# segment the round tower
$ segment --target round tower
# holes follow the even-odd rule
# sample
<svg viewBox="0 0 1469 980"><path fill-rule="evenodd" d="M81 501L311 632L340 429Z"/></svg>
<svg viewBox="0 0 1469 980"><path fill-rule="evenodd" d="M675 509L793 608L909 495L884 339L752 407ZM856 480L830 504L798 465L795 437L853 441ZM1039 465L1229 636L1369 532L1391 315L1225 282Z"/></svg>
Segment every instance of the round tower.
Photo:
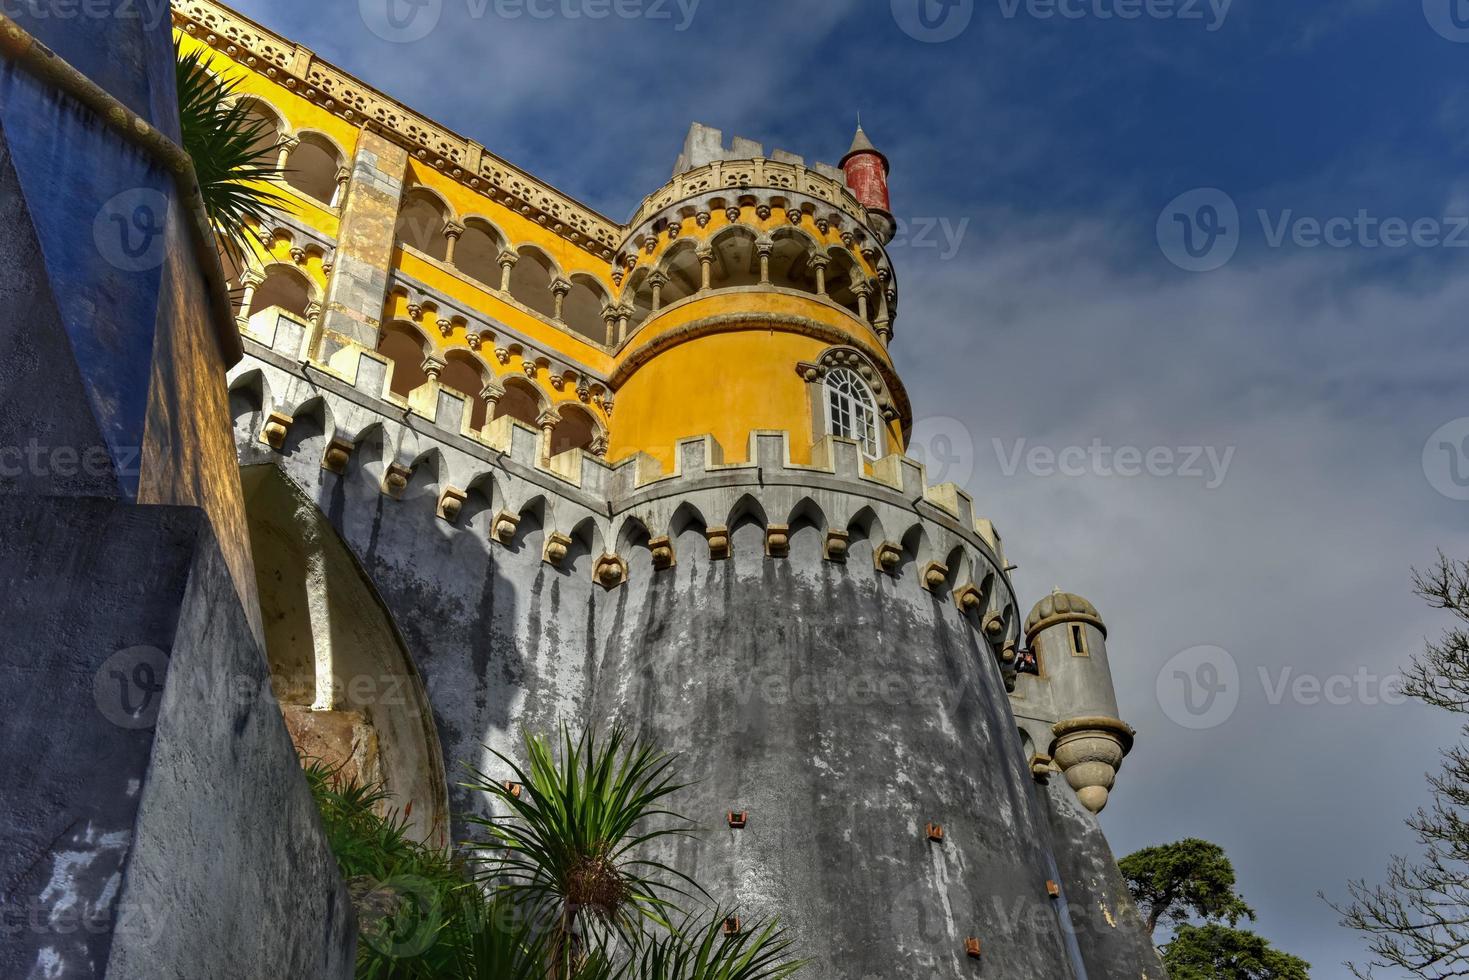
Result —
<svg viewBox="0 0 1469 980"><path fill-rule="evenodd" d="M848 154L845 171L736 138L726 147L718 131L695 126L672 181L649 197L631 220L613 272L622 297L607 314L615 319L616 365L608 380L617 397L609 460L647 453L669 471L679 466L674 451L679 439L709 434L724 448L729 463L745 458L754 432L789 431L793 461L809 462L814 448L828 436L856 440L869 462L903 452L912 419L907 397L888 354L898 298L897 281L883 245L892 237L886 210L869 208L849 184L857 174L868 198L886 206L885 163L874 149Z"/></svg>
<svg viewBox="0 0 1469 980"><path fill-rule="evenodd" d="M1049 753L1083 804L1095 814L1104 808L1123 759L1131 749L1135 732L1118 718L1118 709L1106 648L1107 627L1093 604L1080 596L1057 589L1034 606L1026 620L1026 636L1048 686L1056 721Z"/></svg>
<svg viewBox="0 0 1469 980"><path fill-rule="evenodd" d="M890 164L886 156L874 146L859 123L852 145L840 164L845 173L847 182L860 203L868 209L871 223L885 245L891 242L896 233L896 222L891 211L889 184Z"/></svg>

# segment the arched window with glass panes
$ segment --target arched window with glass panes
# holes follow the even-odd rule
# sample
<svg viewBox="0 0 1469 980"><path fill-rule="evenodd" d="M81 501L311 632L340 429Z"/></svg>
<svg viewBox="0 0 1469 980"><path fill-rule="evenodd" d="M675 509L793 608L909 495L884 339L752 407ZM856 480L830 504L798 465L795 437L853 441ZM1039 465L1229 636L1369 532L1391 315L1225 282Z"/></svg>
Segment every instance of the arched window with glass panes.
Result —
<svg viewBox="0 0 1469 980"><path fill-rule="evenodd" d="M831 435L856 440L861 446L865 457L876 460L881 453L880 431L876 403L870 388L858 374L844 367L829 370L825 379L825 387L828 429Z"/></svg>

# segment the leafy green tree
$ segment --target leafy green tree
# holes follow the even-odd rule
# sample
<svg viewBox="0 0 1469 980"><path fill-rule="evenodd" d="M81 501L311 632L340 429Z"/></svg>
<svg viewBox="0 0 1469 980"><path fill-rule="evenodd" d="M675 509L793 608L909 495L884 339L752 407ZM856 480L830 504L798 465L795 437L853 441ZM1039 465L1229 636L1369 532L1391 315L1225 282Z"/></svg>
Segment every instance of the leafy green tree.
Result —
<svg viewBox="0 0 1469 980"><path fill-rule="evenodd" d="M1225 921L1234 926L1241 918L1254 919L1254 912L1237 893L1235 870L1221 847L1206 841L1190 838L1176 843L1146 848L1121 860L1118 864L1151 933L1161 925L1182 925L1196 918L1208 921Z"/></svg>
<svg viewBox="0 0 1469 980"><path fill-rule="evenodd" d="M265 124L251 117L247 108L234 100L237 82L220 80L207 69L202 51L187 54L176 48L176 80L180 110L181 144L192 160L206 211L227 257L238 261L247 242L257 240L254 226L261 224L272 211L286 209L289 201L270 187L282 177L272 149L262 144L267 132Z"/></svg>
<svg viewBox="0 0 1469 980"><path fill-rule="evenodd" d="M1144 849L1122 859L1118 864L1136 903L1145 916L1151 935L1162 925L1173 928L1170 940L1158 949L1172 980L1308 980L1309 963L1274 949L1266 940L1251 932L1232 928L1241 918L1253 920L1256 914L1238 893L1235 870L1222 848L1212 843L1192 838L1178 842Z"/></svg>
<svg viewBox="0 0 1469 980"><path fill-rule="evenodd" d="M1213 924L1201 926L1179 925L1163 952L1164 963L1172 980L1309 980L1309 964L1299 958L1274 949L1266 940L1251 932Z"/></svg>
<svg viewBox="0 0 1469 980"><path fill-rule="evenodd" d="M1417 861L1400 856L1391 859L1384 884L1370 887L1365 881L1349 882L1350 903L1332 906L1343 915L1343 924L1364 934L1372 959L1367 964L1348 964L1357 977L1371 978L1380 967L1431 979L1469 976L1469 748L1462 744L1444 751L1441 772L1429 778L1432 802L1407 820L1422 850ZM1437 641L1431 641L1405 672L1405 691L1411 698L1458 715L1469 715L1469 562L1453 560L1440 552L1437 566L1427 572L1414 572L1414 591L1433 608L1451 614L1451 624ZM1462 732L1469 737L1469 723Z"/></svg>

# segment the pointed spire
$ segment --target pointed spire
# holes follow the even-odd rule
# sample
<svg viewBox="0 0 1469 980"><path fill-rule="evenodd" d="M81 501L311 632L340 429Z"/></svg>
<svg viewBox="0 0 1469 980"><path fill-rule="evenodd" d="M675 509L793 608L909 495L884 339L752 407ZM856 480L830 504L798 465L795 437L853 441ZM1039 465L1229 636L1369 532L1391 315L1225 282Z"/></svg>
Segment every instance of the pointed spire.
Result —
<svg viewBox="0 0 1469 980"><path fill-rule="evenodd" d="M860 154L872 154L881 159L885 170L889 167L888 161L885 155L875 147L862 126L859 114L856 133L850 148L838 165L844 167L849 159Z"/></svg>

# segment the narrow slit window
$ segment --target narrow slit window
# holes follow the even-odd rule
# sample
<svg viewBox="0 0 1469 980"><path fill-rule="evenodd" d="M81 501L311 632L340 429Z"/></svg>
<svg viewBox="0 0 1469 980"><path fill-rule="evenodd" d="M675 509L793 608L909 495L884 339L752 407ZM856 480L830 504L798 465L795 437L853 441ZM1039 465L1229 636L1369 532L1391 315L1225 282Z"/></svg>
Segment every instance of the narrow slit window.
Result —
<svg viewBox="0 0 1469 980"><path fill-rule="evenodd" d="M1083 627L1079 624L1072 624L1072 631L1073 654L1076 656L1085 656L1088 654L1085 635Z"/></svg>

